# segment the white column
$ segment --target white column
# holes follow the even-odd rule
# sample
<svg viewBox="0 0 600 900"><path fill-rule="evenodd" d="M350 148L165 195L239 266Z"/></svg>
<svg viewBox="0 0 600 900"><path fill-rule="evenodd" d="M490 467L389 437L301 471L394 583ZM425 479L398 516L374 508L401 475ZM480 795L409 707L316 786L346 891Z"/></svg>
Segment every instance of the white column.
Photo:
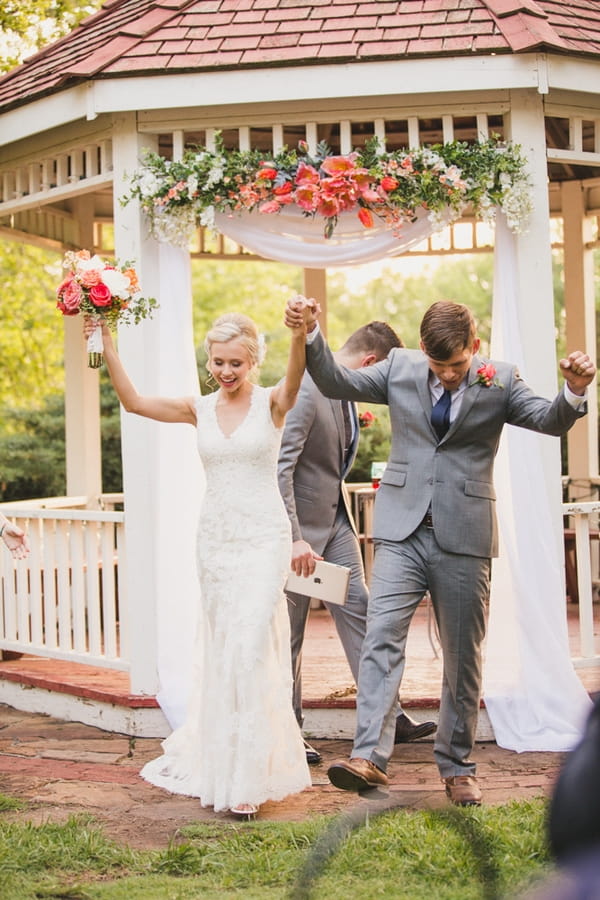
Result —
<svg viewBox="0 0 600 900"><path fill-rule="evenodd" d="M201 475L195 444L195 431L191 426L155 423L123 412L122 421L124 496L127 557L126 585L130 615L128 631L131 643L131 691L145 693L168 692L167 704L160 702L170 721L179 718L179 711L170 716L170 697L184 705L199 593L195 565L195 542ZM197 395L199 391L194 352L188 254L161 246L147 236L147 227L135 202L122 207L119 200L130 189L124 173L131 173L138 167L142 148L156 149L156 143L136 132L134 114L118 117L113 136L115 178L114 203L116 252L119 260L134 260L144 296L155 296L160 306L153 318L135 326L125 326L119 329L119 352L127 370L140 393L167 396Z"/></svg>
<svg viewBox="0 0 600 900"><path fill-rule="evenodd" d="M100 415L99 396L99 371L88 368L86 345L83 338L81 316L64 318L65 398L66 489L69 496L87 496L89 508L97 505L97 497L102 491ZM74 212L79 228L79 249L88 249L93 253L93 205L90 198L85 196L75 199Z"/></svg>
<svg viewBox="0 0 600 900"><path fill-rule="evenodd" d="M586 350L594 360L596 356L596 324L593 251L585 245L593 240L592 219L586 216L583 187L580 180L562 183L561 189L564 241L564 275L567 352L577 349ZM584 480L598 475L598 438L597 385L595 381L588 389L588 414L571 429L568 436L568 473L572 478ZM573 499L589 495L589 488L573 486L571 495Z"/></svg>

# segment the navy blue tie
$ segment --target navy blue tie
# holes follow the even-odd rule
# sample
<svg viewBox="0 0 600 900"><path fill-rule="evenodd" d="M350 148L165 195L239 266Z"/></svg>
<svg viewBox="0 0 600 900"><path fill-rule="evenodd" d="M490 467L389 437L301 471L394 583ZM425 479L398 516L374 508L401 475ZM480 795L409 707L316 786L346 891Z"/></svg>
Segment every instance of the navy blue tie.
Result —
<svg viewBox="0 0 600 900"><path fill-rule="evenodd" d="M450 424L451 392L444 388L443 394L434 406L432 410L431 419L432 424L438 436L438 440L442 440L448 429Z"/></svg>

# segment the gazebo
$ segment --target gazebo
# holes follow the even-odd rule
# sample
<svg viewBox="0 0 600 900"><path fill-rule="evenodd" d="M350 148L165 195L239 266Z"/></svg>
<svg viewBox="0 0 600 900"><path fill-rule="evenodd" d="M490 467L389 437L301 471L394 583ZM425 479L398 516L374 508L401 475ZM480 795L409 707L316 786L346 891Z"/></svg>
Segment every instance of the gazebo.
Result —
<svg viewBox="0 0 600 900"><path fill-rule="evenodd" d="M312 148L324 139L334 153L348 153L376 135L388 150L461 141L475 145L494 134L523 148L530 179L533 210L525 232L502 237L510 267L497 265L499 289L514 300L510 318L495 311L496 349L520 364L530 385L548 397L556 390L551 258L551 218L562 224L568 348L597 348L593 253L600 245L600 1L586 0L210 0L108 0L95 15L0 79L0 236L55 248L110 252L122 259L135 260L141 283L161 304L154 319L120 333L120 351L137 386L147 394L196 392L187 251L154 241L138 203L121 204L146 149L177 160L192 146L214 147L218 132L227 148L260 149L266 156L304 140ZM101 665L129 672L132 695L153 697L159 688L168 695L173 651L185 658L191 637L182 630L179 600L194 593L195 500L201 489L191 432L123 417L124 512L112 510L101 485L98 373L88 368L79 320L65 319L68 510L42 504L5 510L29 525L35 547L27 572L8 570L4 559L0 648ZM524 482L539 492L526 500L548 525L543 530L557 565L535 575L549 627L560 630L564 607L563 540L559 451L555 441L524 448L536 475ZM589 414L568 435L568 474L572 485L598 477L597 396L589 391ZM248 249L221 237L215 249L200 230L189 252L200 257L216 252L234 258L248 256ZM571 497L580 540L580 570L586 578L587 522L599 504L579 504L575 487ZM303 263L306 292L326 302L325 264ZM582 639L586 661L596 664L590 591ZM461 221L471 223L472 251L482 248L476 220L467 208ZM513 541L530 540L510 525ZM141 730L133 719L118 729ZM118 591L115 587L115 549L118 553ZM189 534L189 546L179 547L181 534Z"/></svg>

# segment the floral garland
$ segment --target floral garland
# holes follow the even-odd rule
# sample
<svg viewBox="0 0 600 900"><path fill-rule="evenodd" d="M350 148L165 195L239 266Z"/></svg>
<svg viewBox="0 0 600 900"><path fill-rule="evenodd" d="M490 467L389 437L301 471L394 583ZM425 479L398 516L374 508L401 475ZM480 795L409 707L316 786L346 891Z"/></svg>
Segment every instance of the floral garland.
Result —
<svg viewBox="0 0 600 900"><path fill-rule="evenodd" d="M151 233L155 238L186 247L198 226L215 230L215 212L276 214L286 206L295 206L307 216L324 219L324 237L332 237L340 214L354 211L365 228L372 228L377 218L399 235L403 224L414 220L418 209L424 208L437 231L459 218L469 204L477 218L493 221L497 206L505 212L510 229L522 231L531 210L529 180L519 146L501 142L496 136L480 143L453 142L415 149L384 152L377 138L371 138L362 150L334 156L323 141L312 155L303 140L295 151L283 150L270 158L259 150L226 150L218 132L214 151L204 148L188 149L181 160L172 161L149 151L144 154L142 167L131 176L131 191L120 201L125 204L137 198L149 221Z"/></svg>

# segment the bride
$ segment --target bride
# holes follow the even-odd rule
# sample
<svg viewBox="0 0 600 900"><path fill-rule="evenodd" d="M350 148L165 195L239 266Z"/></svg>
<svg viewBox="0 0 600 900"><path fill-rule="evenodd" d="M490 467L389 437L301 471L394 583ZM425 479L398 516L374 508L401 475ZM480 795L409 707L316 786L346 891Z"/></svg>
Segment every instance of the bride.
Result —
<svg viewBox="0 0 600 900"><path fill-rule="evenodd" d="M277 486L277 461L285 416L295 403L305 365L305 341L309 302L298 300L298 308L306 308L303 324L292 331L286 375L275 387L263 388L252 382L260 362L260 341L255 323L244 314L228 313L215 321L206 338L207 368L218 389L205 397L141 397L130 380L118 356L107 326L103 327L104 357L114 389L126 411L163 422L188 423L196 428L199 454L205 469L207 485L197 533L200 621L194 655L193 680L185 722L163 742L163 755L145 765L140 773L145 779L172 792L200 798L201 804L249 818L267 800L280 800L311 785L301 733L293 712L289 624L284 588L291 561L291 527ZM86 322L86 335L92 326Z"/></svg>

